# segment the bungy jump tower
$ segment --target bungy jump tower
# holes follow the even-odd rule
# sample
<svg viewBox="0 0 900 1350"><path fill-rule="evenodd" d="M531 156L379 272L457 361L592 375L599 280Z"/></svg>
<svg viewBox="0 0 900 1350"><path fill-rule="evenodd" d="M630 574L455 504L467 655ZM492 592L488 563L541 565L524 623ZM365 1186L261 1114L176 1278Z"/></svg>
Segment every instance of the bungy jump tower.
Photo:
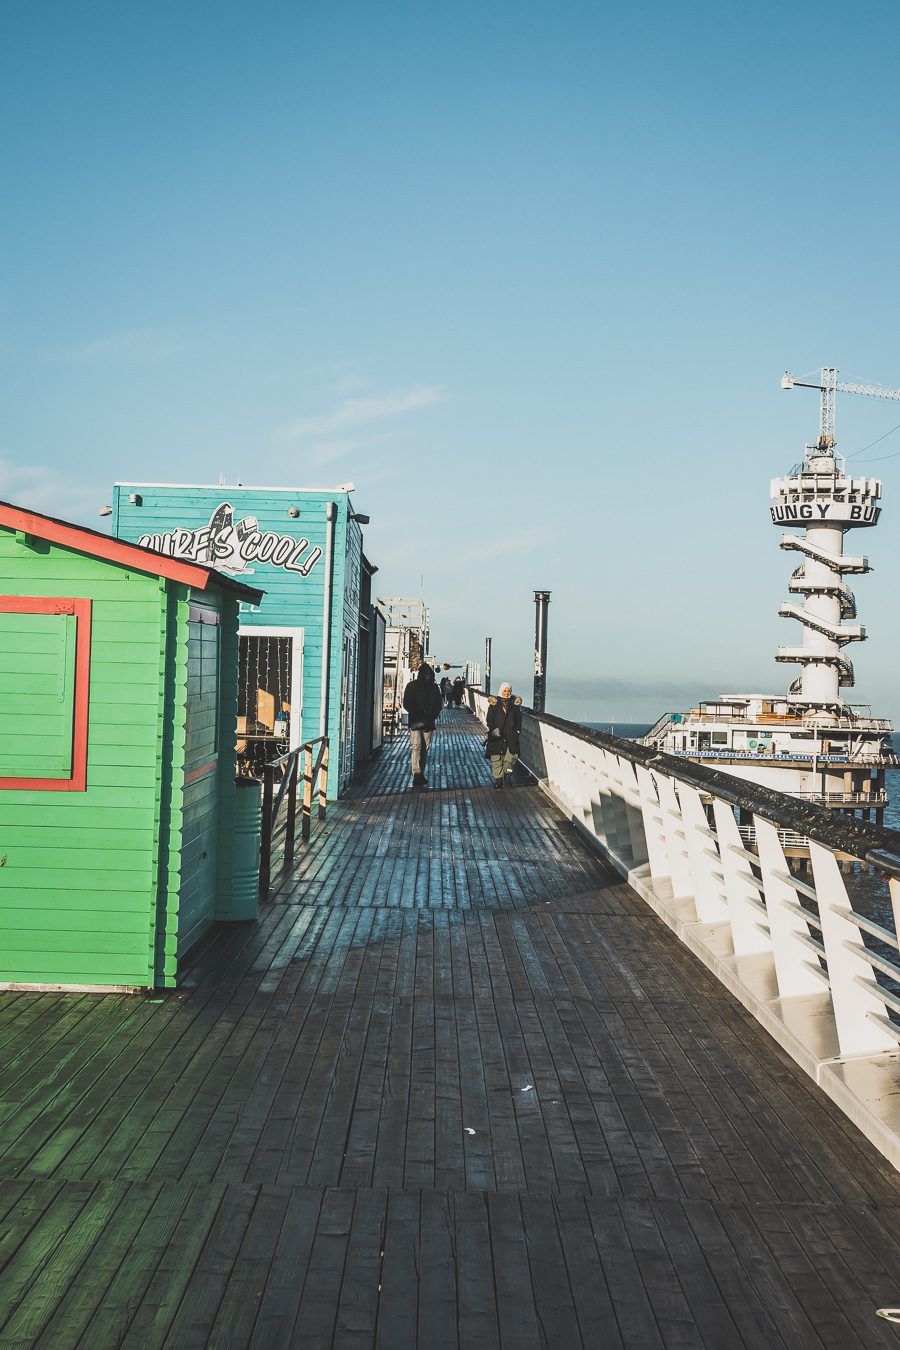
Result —
<svg viewBox="0 0 900 1350"><path fill-rule="evenodd" d="M842 652L849 643L866 640L865 628L856 623L856 598L844 577L871 571L867 557L844 554L844 536L849 530L877 525L880 515L881 483L878 479L846 476L843 458L834 452L834 394L838 387L835 368L822 370L822 430L818 444L806 447L803 461L785 477L771 480L772 520L778 526L803 526L803 535L783 534L781 547L804 555L787 586L792 593L803 596L803 604L783 602L778 609L781 616L798 619L804 626L801 647L778 647L776 660L801 664L802 672L790 687L789 696L818 716L824 726L852 715L852 708L841 696L841 689L855 686L853 664ZM802 383L786 373L781 386L790 388Z"/></svg>
<svg viewBox="0 0 900 1350"><path fill-rule="evenodd" d="M786 695L725 694L686 713L664 713L645 739L670 753L712 764L728 772L842 811L882 821L886 802L885 769L896 764L889 720L873 717L869 708L850 703L843 693L855 685L853 664L844 651L850 644L866 640L865 628L856 622L856 599L846 578L871 571L867 558L845 552L845 536L852 530L873 528L880 521L881 482L875 478L847 476L844 459L835 452L835 395L839 391L900 400L900 391L875 385L839 382L837 369L826 366L817 380L784 375L781 388L807 387L821 391L821 412L819 441L805 447L803 460L784 477L771 480L771 518L783 532L780 547L801 556L787 586L796 601L781 602L779 613L802 624L802 645L780 646L775 659L802 667Z"/></svg>

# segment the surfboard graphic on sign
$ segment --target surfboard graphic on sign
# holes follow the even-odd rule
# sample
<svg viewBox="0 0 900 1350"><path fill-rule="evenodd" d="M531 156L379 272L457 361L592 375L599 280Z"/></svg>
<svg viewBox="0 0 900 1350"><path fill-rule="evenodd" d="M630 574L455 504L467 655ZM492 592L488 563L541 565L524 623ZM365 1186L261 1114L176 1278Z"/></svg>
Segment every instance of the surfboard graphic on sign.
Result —
<svg viewBox="0 0 900 1350"><path fill-rule="evenodd" d="M256 516L246 516L235 524L233 506L228 502L221 502L212 513L208 526L198 529L175 528L163 534L149 534L141 536L138 542L142 545L171 556L208 564L226 573L234 575L253 573L253 563L264 563L305 577L309 576L324 551L319 546L311 547L309 539L260 530Z"/></svg>

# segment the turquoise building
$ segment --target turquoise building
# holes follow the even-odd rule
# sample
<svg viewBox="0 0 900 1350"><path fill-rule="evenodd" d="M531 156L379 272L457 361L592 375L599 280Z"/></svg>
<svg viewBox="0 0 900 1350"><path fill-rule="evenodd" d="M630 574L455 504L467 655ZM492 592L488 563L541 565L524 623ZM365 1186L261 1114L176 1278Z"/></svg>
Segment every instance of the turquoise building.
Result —
<svg viewBox="0 0 900 1350"><path fill-rule="evenodd" d="M239 618L239 685L237 747L243 766L251 771L295 745L327 733L332 747L330 792L343 792L354 772L359 746L358 727L367 710L360 707L360 690L367 687L366 673L360 671L360 637L370 617L361 610L364 563L361 525L368 519L355 514L348 491L238 486L120 483L114 487L112 535L177 558L204 564L266 593L262 604L241 603Z"/></svg>

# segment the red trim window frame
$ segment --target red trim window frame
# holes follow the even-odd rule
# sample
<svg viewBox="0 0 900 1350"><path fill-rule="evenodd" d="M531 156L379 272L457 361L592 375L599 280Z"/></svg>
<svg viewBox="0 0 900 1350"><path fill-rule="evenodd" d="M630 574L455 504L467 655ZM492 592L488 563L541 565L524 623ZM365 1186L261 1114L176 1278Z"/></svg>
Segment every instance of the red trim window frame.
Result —
<svg viewBox="0 0 900 1350"><path fill-rule="evenodd" d="M89 701L91 622L92 601L86 598L46 597L25 597L2 595L0 599L0 613L73 615L76 620L72 763L72 774L65 778L0 777L0 789L86 792Z"/></svg>

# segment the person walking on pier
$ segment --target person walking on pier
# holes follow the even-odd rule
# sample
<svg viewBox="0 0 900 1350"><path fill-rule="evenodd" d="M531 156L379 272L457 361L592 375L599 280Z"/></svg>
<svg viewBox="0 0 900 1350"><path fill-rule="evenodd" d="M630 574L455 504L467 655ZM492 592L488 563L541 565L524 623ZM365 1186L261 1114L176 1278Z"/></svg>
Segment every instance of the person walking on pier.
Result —
<svg viewBox="0 0 900 1350"><path fill-rule="evenodd" d="M490 759L494 788L503 788L505 783L511 784L511 776L519 754L522 721L521 714L521 698L513 695L510 683L506 681L500 685L498 698L490 697L486 720L488 732L486 756Z"/></svg>
<svg viewBox="0 0 900 1350"><path fill-rule="evenodd" d="M409 683L404 691L403 705L408 714L411 745L411 767L414 787L427 787L425 773L429 748L436 720L440 713L443 701L440 690L436 685L434 670L429 664L423 663L419 668L416 679Z"/></svg>

